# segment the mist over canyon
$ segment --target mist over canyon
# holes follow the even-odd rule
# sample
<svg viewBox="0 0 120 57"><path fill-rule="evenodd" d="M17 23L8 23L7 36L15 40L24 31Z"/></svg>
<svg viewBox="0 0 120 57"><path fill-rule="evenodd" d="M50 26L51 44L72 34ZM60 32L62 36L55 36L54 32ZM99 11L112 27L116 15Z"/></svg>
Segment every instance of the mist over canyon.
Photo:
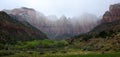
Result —
<svg viewBox="0 0 120 57"><path fill-rule="evenodd" d="M57 39L61 38L60 39L64 38L68 38L76 35L82 34L88 32L93 29L93 28L99 24L100 24L101 21L99 20L102 20L95 15L89 13L85 13L77 17L73 17L71 18L67 17L64 15L62 15L59 19L58 17L54 15L46 16L42 13L35 10L35 9L24 7L20 7L22 8L17 8L10 10L5 10L4 8L3 12L4 11L8 14L15 19L16 19L24 23L27 22L31 24L43 32L51 39Z"/></svg>
<svg viewBox="0 0 120 57"><path fill-rule="evenodd" d="M90 31L95 27L101 23L104 12L108 10L109 6L109 5L120 2L119 0L111 0L107 1L103 0L95 0L94 2L90 0L72 0L12 0L8 2L7 0L1 0L0 4L4 6L2 6L1 5L0 10L4 11L12 17L17 20L25 24L26 24L26 22L31 24L33 26L37 28L43 32L51 39L64 39L72 37L76 35L82 34L86 33Z"/></svg>
<svg viewBox="0 0 120 57"><path fill-rule="evenodd" d="M49 57L98 57L119 57L120 53L120 0L93 0L95 1L87 0L9 0L11 1L5 0L1 0L0 3L1 4L0 9L0 57Z"/></svg>

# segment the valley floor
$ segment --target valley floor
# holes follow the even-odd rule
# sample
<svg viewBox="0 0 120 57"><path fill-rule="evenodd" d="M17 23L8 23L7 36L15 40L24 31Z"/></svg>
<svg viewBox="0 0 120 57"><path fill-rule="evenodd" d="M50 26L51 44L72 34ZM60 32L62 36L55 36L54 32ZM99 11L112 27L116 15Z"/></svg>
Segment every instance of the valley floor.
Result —
<svg viewBox="0 0 120 57"><path fill-rule="evenodd" d="M16 51L16 53L12 54L11 52L11 55L7 55L7 54L4 56L2 57L120 57L120 52L103 52L93 51L95 52L91 51L73 51L69 52L61 51L53 52L51 51L45 52L31 51Z"/></svg>

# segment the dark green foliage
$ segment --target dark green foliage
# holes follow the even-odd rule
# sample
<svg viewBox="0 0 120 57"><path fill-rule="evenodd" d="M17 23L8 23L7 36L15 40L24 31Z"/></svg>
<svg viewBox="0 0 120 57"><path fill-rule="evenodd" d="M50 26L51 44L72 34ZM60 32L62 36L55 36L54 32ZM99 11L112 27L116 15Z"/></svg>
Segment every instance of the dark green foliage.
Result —
<svg viewBox="0 0 120 57"><path fill-rule="evenodd" d="M0 50L4 48L4 44L0 43Z"/></svg>
<svg viewBox="0 0 120 57"><path fill-rule="evenodd" d="M29 55L30 54L33 54L35 52L31 51L27 51Z"/></svg>
<svg viewBox="0 0 120 57"><path fill-rule="evenodd" d="M0 57L3 56L13 55L15 53L13 51L7 50L0 50Z"/></svg>
<svg viewBox="0 0 120 57"><path fill-rule="evenodd" d="M45 54L45 52L41 52L38 54Z"/></svg>
<svg viewBox="0 0 120 57"><path fill-rule="evenodd" d="M101 31L103 32L100 32L99 36L103 37L101 38L106 38L107 34L105 31Z"/></svg>
<svg viewBox="0 0 120 57"><path fill-rule="evenodd" d="M65 50L61 51L61 53L68 53L66 52L68 51Z"/></svg>
<svg viewBox="0 0 120 57"><path fill-rule="evenodd" d="M52 51L53 54L59 52L57 51Z"/></svg>

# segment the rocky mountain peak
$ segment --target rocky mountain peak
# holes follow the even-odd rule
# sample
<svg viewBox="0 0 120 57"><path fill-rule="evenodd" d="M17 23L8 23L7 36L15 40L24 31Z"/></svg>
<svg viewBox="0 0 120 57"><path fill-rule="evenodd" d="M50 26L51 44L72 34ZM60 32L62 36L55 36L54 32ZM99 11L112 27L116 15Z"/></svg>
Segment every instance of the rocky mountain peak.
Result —
<svg viewBox="0 0 120 57"><path fill-rule="evenodd" d="M107 10L103 16L103 22L110 22L120 19L120 3L116 4L110 5L109 10L108 12Z"/></svg>
<svg viewBox="0 0 120 57"><path fill-rule="evenodd" d="M25 7L21 7L21 9L28 10L36 11L34 9Z"/></svg>

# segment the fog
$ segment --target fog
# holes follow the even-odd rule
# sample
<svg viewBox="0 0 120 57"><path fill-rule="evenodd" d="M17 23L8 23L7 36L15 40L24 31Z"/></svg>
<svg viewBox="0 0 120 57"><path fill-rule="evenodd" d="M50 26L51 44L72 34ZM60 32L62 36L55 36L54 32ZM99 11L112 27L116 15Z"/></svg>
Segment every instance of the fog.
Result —
<svg viewBox="0 0 120 57"><path fill-rule="evenodd" d="M78 16L86 12L89 13L99 16L103 15L106 10L108 10L110 4L112 4L119 3L120 1L120 0L0 0L0 10L6 9L10 9L24 7L33 8L38 11L43 13L47 16L52 15L57 15L55 16L59 17L63 15L68 16L66 17L71 17Z"/></svg>

